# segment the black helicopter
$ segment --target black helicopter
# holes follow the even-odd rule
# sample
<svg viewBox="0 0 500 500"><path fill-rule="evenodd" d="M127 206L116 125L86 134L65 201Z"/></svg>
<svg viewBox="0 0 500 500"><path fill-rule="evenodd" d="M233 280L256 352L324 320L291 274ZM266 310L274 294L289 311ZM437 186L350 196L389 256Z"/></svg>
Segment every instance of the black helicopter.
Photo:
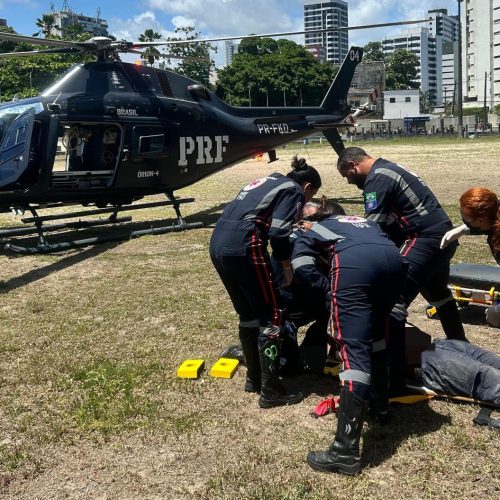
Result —
<svg viewBox="0 0 500 500"><path fill-rule="evenodd" d="M198 82L170 71L120 61L119 52L137 52L138 48L169 44L173 42L117 42L105 37L97 37L83 43L27 37L9 33L0 33L0 40L29 43L53 47L45 50L0 54L0 58L38 54L92 52L97 61L74 66L58 81L35 98L20 100L0 105L0 211L32 212L32 217L23 219L24 223L34 223L34 227L9 228L0 231L0 238L39 232L39 241L37 247L25 248L8 243L7 248L24 253L53 251L99 242L90 239L51 245L45 240L44 231L65 228L76 228L130 220L116 217L119 211L171 204L176 211L177 223L171 226L147 230L141 234L187 229L201 227L201 223L184 223L179 206L194 199L175 199L174 191L194 183L213 173L259 154L268 153L270 161L276 160L275 148L321 130L337 153L344 147L337 128L352 125L358 115L371 110L370 102L354 111L347 102L348 91L356 66L362 61L363 49L352 46L322 102L318 107L232 107ZM37 209L64 204L96 205L94 210L39 217ZM105 213L111 214L109 219L46 225L49 221ZM165 193L169 201L135 205L130 205L144 196ZM58 147L64 154L63 161L56 161Z"/></svg>

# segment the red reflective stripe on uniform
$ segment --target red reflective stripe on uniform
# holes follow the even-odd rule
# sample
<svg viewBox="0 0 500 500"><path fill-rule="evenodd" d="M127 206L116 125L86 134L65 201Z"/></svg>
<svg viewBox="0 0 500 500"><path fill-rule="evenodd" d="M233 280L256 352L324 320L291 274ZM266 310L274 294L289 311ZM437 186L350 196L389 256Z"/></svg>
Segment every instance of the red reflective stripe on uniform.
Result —
<svg viewBox="0 0 500 500"><path fill-rule="evenodd" d="M416 237L412 239L408 245L405 241L405 243L403 247L400 252L402 256L407 256L408 254L415 244L417 239Z"/></svg>
<svg viewBox="0 0 500 500"><path fill-rule="evenodd" d="M336 297L336 293L338 286L338 281L340 272L339 265L339 261L338 254L334 254L335 270L335 281L332 285L332 298L333 306L336 328L336 339L341 346L340 353L340 357L346 369L350 369L350 365L345 344L342 340L342 331L340 325L340 321L337 302ZM353 381L349 380L349 391L352 392L353 388L352 382ZM332 273L332 282L334 277ZM332 245L331 249L334 251Z"/></svg>
<svg viewBox="0 0 500 500"><path fill-rule="evenodd" d="M256 251L257 247L261 247L256 242L256 235L254 232L252 235L252 242L251 246L252 252L252 262L255 267L255 271L266 303L269 304L269 299L265 285L264 281L261 274L261 266L259 262L259 258Z"/></svg>
<svg viewBox="0 0 500 500"><path fill-rule="evenodd" d="M282 311L278 307L278 305L273 285L272 279L272 275L262 251L262 247L260 244L253 248L258 248L259 255L258 257L263 267L259 267L260 272L265 275L262 278L259 274L259 281L260 283L266 298L266 303L272 303L273 313L273 326L281 326L282 322ZM266 283L268 288L266 291ZM255 232L253 236L255 238Z"/></svg>

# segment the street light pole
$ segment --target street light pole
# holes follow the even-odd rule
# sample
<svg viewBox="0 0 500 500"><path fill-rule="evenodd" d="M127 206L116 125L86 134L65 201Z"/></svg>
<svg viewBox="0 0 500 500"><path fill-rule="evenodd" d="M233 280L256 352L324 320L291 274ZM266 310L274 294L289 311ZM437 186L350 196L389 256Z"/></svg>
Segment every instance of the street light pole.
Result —
<svg viewBox="0 0 500 500"><path fill-rule="evenodd" d="M463 86L462 73L462 34L461 11L461 0L457 0L458 6L458 56L457 95L458 126L458 137L463 139L463 91L462 84Z"/></svg>

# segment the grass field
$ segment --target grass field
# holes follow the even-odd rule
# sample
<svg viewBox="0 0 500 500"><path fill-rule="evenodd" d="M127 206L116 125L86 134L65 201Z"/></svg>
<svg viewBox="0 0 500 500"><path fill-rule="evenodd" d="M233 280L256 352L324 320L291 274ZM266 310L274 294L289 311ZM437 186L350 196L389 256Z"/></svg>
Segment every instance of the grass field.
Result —
<svg viewBox="0 0 500 500"><path fill-rule="evenodd" d="M251 160L213 176L176 194L196 197L197 202L183 208L190 221L205 221L205 229L144 238L58 254L19 257L5 254L0 257L0 498L195 498L199 499L240 498L286 499L359 498L498 498L500 494L500 434L472 425L478 407L439 400L394 409L394 422L388 426L365 425L363 440L364 472L356 478L316 473L304 462L307 451L329 446L337 421L332 415L315 420L309 415L316 404L336 389L333 379L309 375L287 382L305 392L305 402L292 407L262 410L257 407L257 396L242 392L246 369L240 368L232 380L210 379L207 369L199 380L179 380L174 373L183 359L204 357L208 369L223 348L237 341L237 317L208 257L208 244L213 226L223 207L248 180L276 171L287 172L292 155L298 153L319 169L324 181L323 194L341 199L349 213L362 214L363 205L357 189L346 184L335 170L336 156L329 147L295 145L278 151L279 161L273 164ZM372 154L405 164L426 180L455 222L459 223L458 195L473 185L485 185L500 193L500 139L463 140L422 138L411 141L356 143ZM481 308L463 315L468 338L483 347L498 351L500 330L486 326ZM470 237L461 244L454 261L494 264L483 237ZM436 337L443 336L438 322L425 319L423 298L412 304L409 321ZM164 216L164 211L157 209L134 215L134 221ZM14 218L6 213L0 217L0 225L13 225Z"/></svg>

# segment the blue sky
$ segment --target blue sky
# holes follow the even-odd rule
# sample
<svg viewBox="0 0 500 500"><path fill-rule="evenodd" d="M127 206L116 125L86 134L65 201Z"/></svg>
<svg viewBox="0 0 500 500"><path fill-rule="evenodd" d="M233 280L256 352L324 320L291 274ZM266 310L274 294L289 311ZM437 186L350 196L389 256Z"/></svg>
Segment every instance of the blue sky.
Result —
<svg viewBox="0 0 500 500"><path fill-rule="evenodd" d="M95 15L100 7L101 18L108 20L109 31L119 39L136 40L145 29L152 28L166 36L171 35L176 26L194 25L203 36L224 36L254 33L268 33L303 29L303 0L297 0L96 0L68 0L71 10L91 16ZM457 5L456 0L348 0L349 8L349 25L356 25L426 18L427 9L438 8L448 8L450 13L456 13ZM0 16L20 34L31 35L38 30L35 24L37 18L50 11L50 0L0 0ZM349 40L351 45L363 45L370 41L380 40L385 36L397 32L399 28L353 31ZM54 8L59 11L63 4L63 0L53 0ZM219 50L216 60L221 64L223 51ZM299 36L296 41L302 41Z"/></svg>

